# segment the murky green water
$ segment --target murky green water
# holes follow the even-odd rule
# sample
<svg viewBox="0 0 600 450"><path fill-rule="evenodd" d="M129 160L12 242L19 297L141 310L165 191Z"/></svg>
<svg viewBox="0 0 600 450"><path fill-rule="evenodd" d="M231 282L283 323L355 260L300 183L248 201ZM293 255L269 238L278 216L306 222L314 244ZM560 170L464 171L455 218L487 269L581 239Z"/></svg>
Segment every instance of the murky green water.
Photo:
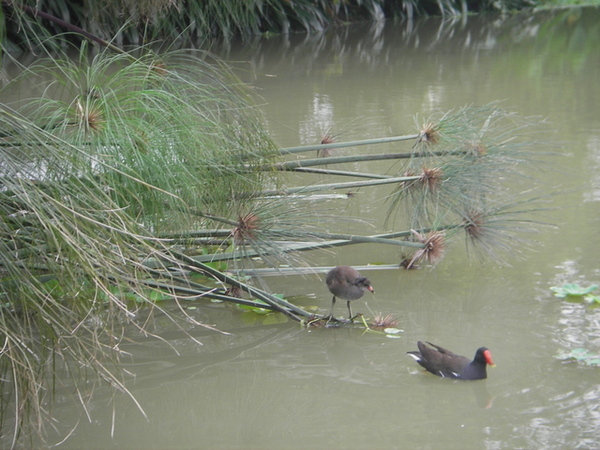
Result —
<svg viewBox="0 0 600 450"><path fill-rule="evenodd" d="M190 326L190 332L205 344L200 347L173 330L164 334L179 356L165 344L133 335L138 344L123 343L122 349L133 354L126 368L134 374L128 385L147 415L146 419L125 395L114 398L104 385L89 386L94 395L88 416L81 411L78 399L63 395L53 411L60 441L75 426L62 448L416 448L427 449L598 448L600 444L600 368L563 363L553 357L560 351L583 347L600 353L600 310L554 298L548 287L574 281L584 286L600 282L600 57L600 10L587 8L502 18L493 16L353 26L314 36L295 35L213 49L233 64L264 99L263 109L275 140L283 147L319 141L324 133L340 133L339 141L413 133L415 114L424 119L434 112L497 101L523 116L542 116L548 121L539 150L556 152L530 171L530 187L560 193L545 205L556 208L540 217L557 225L527 237L535 248L507 267L467 258L463 242L455 241L448 249L446 257L434 270L368 272L377 294L355 304L355 311L394 313L403 331L398 340L357 329L301 329L297 324L254 315L218 305L200 306L192 314L232 335L221 335ZM424 374L405 353L416 348L416 340L429 340L471 357L478 346L490 347L497 365L483 382L456 382ZM363 245L310 255L311 261L324 265L399 262L397 248ZM271 288L303 304L329 308L330 296L321 279L293 277L268 279ZM373 234L383 229L385 190L367 188L345 204L347 214L369 218ZM359 151L395 151L397 145Z"/></svg>

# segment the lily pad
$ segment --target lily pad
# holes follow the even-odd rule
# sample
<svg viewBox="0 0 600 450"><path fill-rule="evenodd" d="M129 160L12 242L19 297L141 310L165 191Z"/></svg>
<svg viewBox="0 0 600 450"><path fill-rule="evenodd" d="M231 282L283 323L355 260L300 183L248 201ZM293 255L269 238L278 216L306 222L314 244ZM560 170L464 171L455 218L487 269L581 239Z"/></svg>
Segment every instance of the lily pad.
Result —
<svg viewBox="0 0 600 450"><path fill-rule="evenodd" d="M568 283L560 287L553 286L549 288L555 293L554 295L560 298L564 298L568 296L583 296L587 295L596 290L599 286L594 284L586 288L584 288L575 283Z"/></svg>
<svg viewBox="0 0 600 450"><path fill-rule="evenodd" d="M554 357L561 360L571 360L581 362L587 365L592 366L600 366L600 355L593 353L589 350L585 348L576 348L568 352L563 351Z"/></svg>
<svg viewBox="0 0 600 450"><path fill-rule="evenodd" d="M398 339L402 336L399 335L405 330L403 330L396 328L390 327L392 328L386 328L383 330L386 334L386 337L394 339Z"/></svg>
<svg viewBox="0 0 600 450"><path fill-rule="evenodd" d="M238 305L239 308L249 312L253 312L253 313L261 315L265 315L274 314L274 311L264 308L248 305ZM261 303L258 301L256 301L256 303Z"/></svg>
<svg viewBox="0 0 600 450"><path fill-rule="evenodd" d="M403 330L396 328L386 328L385 327L384 332L388 334L394 334L392 335L398 334L402 332L403 332Z"/></svg>

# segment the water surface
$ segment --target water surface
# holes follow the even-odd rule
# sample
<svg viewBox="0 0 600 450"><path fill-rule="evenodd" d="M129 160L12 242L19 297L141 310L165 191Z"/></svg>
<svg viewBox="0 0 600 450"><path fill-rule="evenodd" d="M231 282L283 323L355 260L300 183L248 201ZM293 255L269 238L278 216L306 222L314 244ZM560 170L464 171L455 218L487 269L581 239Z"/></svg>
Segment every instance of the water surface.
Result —
<svg viewBox="0 0 600 450"><path fill-rule="evenodd" d="M392 313L399 319L400 338L394 339L359 329L307 329L272 316L260 317L225 306L199 304L194 317L232 334L221 335L190 325L190 332L205 344L200 347L163 323L156 324L179 354L168 346L133 334L134 343L121 347L132 355L126 369L135 374L127 385L147 414L145 418L125 395L113 397L109 389L97 384L88 417L81 412L77 399L65 394L54 409L58 442L75 426L62 448L488 448L592 448L600 446L600 368L564 363L553 357L560 351L583 347L600 353L600 309L556 299L548 287L574 281L585 286L600 281L600 108L599 9L589 8L502 17L486 16L355 25L316 36L294 35L221 46L211 49L231 63L260 96L271 134L281 147L319 142L324 133L338 134L339 141L415 133L415 123L436 112L499 101L502 106L521 115L546 118L539 145L542 164L532 166L526 183L533 189L560 193L545 204L553 209L542 216L557 227L538 227L538 233L526 236L532 245L520 258L509 257L510 267L468 257L463 241L455 240L436 269L368 272L377 293L354 305L356 311ZM416 340L429 340L471 357L478 346L490 347L497 365L483 382L456 382L424 374L405 353L416 348ZM346 215L368 218L368 225L346 225L370 234L385 231L386 189L366 188L339 207ZM364 245L307 255L311 263L323 265L363 265L372 262L398 263L399 250L391 247ZM269 278L269 286L305 306L329 307L331 297L318 276ZM391 144L383 147L343 150L377 152L405 150L408 144ZM355 167L369 171L382 171L382 163Z"/></svg>

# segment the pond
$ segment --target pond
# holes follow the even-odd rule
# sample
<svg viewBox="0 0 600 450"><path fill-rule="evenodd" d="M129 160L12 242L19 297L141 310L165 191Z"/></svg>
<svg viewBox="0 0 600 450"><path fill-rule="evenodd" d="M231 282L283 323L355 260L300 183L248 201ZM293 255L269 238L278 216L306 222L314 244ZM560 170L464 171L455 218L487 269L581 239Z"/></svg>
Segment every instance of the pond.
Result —
<svg viewBox="0 0 600 450"><path fill-rule="evenodd" d="M145 417L126 394L115 394L103 384L90 382L88 392L94 396L86 413L67 384L53 409L55 433L50 433L61 448L459 448L596 448L600 446L600 367L556 359L558 353L580 348L600 353L600 308L555 297L549 287L573 283L585 286L600 282L600 60L600 9L586 8L501 16L489 15L356 25L332 29L318 36L293 35L218 46L210 49L233 65L240 77L257 91L272 136L281 147L318 143L324 134L335 134L340 141L416 133L415 118L419 125L432 113L493 102L524 117L542 117L546 122L530 132L540 142L526 181L533 191L553 195L543 199L544 210L530 217L555 226L536 226L538 232L522 236L530 246L517 242L505 265L472 257L459 239L448 245L445 258L434 268L415 270L372 270L367 273L376 291L353 304L354 312L394 314L402 331L394 339L356 327L307 329L276 315L260 316L218 304L197 303L190 315L229 334L220 334L191 324L188 331L202 342L200 346L156 317L155 327L167 341L161 342L132 333L120 348L131 355L123 368L132 374L127 385L145 413ZM425 373L405 352L415 350L417 340L431 341L471 358L480 345L490 348L497 366L489 369L486 381L458 382ZM339 203L344 215L364 218L364 222L348 222L347 232L358 227L372 234L385 231L386 188L364 188ZM325 266L399 262L400 252L394 247L363 244L305 255L311 262ZM269 287L303 306L318 306L324 313L332 302L323 276L268 277ZM344 149L341 154L409 149L410 144L399 143ZM338 301L336 313L345 314L345 305ZM328 177L313 177L314 182L327 182Z"/></svg>

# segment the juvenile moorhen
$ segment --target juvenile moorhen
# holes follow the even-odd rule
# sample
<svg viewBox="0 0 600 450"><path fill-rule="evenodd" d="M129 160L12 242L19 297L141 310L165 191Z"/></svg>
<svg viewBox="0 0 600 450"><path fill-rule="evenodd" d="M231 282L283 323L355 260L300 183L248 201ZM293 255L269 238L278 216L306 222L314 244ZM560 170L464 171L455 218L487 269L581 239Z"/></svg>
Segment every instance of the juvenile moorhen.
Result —
<svg viewBox="0 0 600 450"><path fill-rule="evenodd" d="M360 299L367 290L374 293L374 290L367 278L362 276L357 270L349 266L337 266L329 271L326 278L326 284L333 296L330 316L333 317L334 306L337 297L347 301L349 316L349 320L353 319L350 302L354 300Z"/></svg>
<svg viewBox="0 0 600 450"><path fill-rule="evenodd" d="M427 346L420 340L417 344L419 351L406 352L428 371L439 376L467 380L477 380L487 378L486 365L494 366L490 351L484 347L478 348L472 361L463 356L457 355L450 351L428 342L433 348Z"/></svg>

